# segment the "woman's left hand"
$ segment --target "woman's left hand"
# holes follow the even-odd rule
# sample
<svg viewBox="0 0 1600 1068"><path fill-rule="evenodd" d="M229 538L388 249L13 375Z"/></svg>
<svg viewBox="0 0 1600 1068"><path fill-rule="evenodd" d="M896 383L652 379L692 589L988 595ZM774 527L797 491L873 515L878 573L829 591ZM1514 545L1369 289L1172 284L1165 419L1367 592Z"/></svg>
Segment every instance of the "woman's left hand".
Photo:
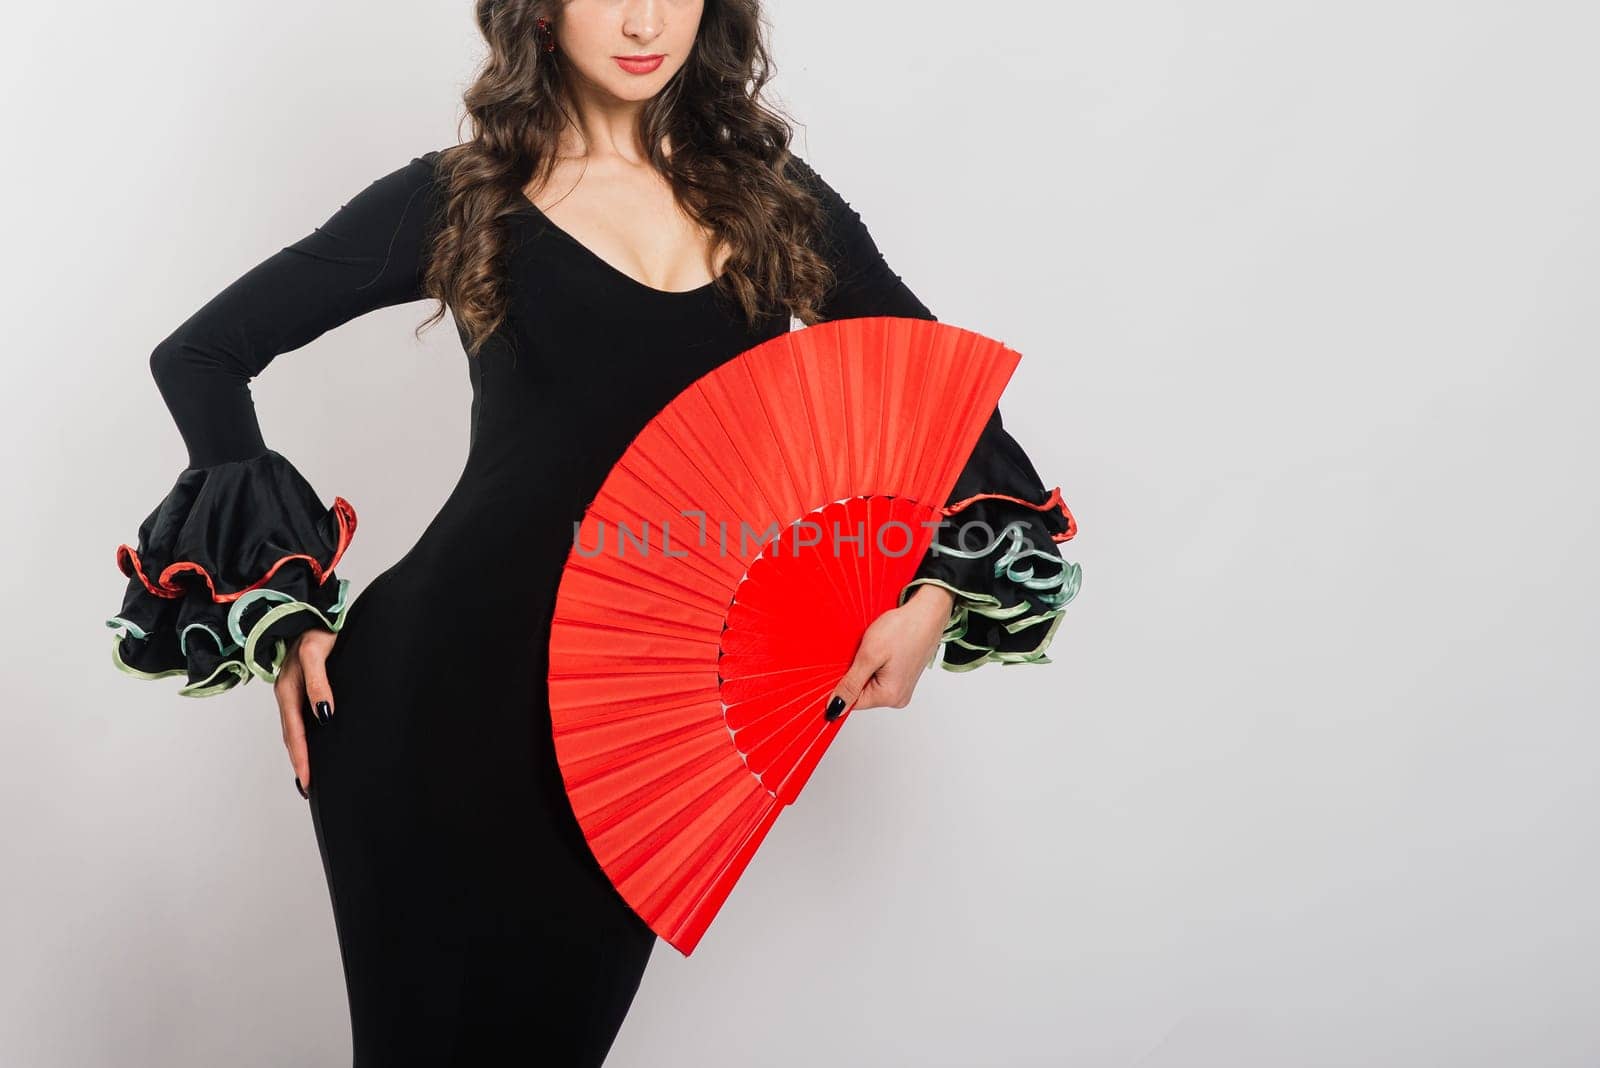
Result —
<svg viewBox="0 0 1600 1068"><path fill-rule="evenodd" d="M825 713L827 720L839 717L847 707L858 709L878 707L906 708L922 672L930 665L953 606L953 594L941 587L925 583L902 605L883 613L866 629L851 667L834 691Z"/></svg>

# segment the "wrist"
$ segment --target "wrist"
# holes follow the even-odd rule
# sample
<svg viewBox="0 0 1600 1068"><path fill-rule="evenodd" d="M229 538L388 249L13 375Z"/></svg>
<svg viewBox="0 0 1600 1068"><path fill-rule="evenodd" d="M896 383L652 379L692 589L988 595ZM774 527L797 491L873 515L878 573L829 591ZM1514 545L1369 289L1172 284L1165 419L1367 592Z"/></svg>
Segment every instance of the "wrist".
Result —
<svg viewBox="0 0 1600 1068"><path fill-rule="evenodd" d="M929 583L920 584L906 601L905 606L915 606L919 609L942 618L947 618L953 609L955 600L954 594L944 587Z"/></svg>

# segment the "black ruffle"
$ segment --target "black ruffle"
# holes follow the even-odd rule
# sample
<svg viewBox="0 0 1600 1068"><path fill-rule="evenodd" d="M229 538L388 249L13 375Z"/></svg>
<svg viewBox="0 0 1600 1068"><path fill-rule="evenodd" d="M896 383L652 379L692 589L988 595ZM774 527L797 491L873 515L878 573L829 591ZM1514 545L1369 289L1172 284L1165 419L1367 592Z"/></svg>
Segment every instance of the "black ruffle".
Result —
<svg viewBox="0 0 1600 1068"><path fill-rule="evenodd" d="M328 508L303 476L281 455L271 450L251 459L183 470L172 489L140 526L137 546L119 545L116 564L129 580L120 612L105 623L121 632L114 638L114 661L119 669L143 679L185 675L184 696L210 696L256 677L275 680L289 641L311 627L339 630L347 605L348 583L333 572L353 536L357 517L349 502L337 496Z"/></svg>
<svg viewBox="0 0 1600 1068"><path fill-rule="evenodd" d="M1002 499L982 499L954 512L937 532L933 546L902 594L902 603L919 584L934 583L950 591L956 598L944 633L942 667L954 671L970 670L986 663L1051 662L1045 653L1059 625L1066 605L1077 595L1082 569L1061 557L1052 535L1070 530L1066 517L1057 511L1040 511Z"/></svg>
<svg viewBox="0 0 1600 1068"><path fill-rule="evenodd" d="M954 671L970 670L986 663L1051 662L1045 652L1061 622L1064 608L1077 594L1081 580L1081 567L1062 558L1057 544L1076 536L1076 523L1057 489L1046 491L1026 453L1003 428L997 414L985 430L956 483L932 546L899 598L902 605L920 584L936 584L950 591L955 599L943 636L942 667Z"/></svg>

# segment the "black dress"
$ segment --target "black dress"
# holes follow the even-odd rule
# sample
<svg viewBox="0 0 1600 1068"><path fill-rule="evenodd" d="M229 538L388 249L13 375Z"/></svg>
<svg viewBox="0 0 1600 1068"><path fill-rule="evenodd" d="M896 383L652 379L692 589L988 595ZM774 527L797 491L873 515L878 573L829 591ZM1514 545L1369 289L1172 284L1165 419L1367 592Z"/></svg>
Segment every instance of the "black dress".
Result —
<svg viewBox="0 0 1600 1068"><path fill-rule="evenodd" d="M575 521L640 428L695 378L792 326L786 310L751 327L713 283L687 292L656 291L608 264L528 203L509 221L509 319L466 368L472 385L471 444L458 482L413 548L354 597L333 568L355 528L355 510L340 497L330 507L261 436L247 383L275 358L372 309L419 300L425 238L439 202L431 151L371 183L312 232L240 276L155 348L150 366L189 452L189 465L117 557L129 580L113 643L116 666L140 678L185 677L184 694L201 697L277 673L288 640L312 625L340 632L327 664L336 713L326 725L308 714L311 816L328 883L347 984L356 1066L529 1063L587 1066L602 1063L635 993L656 938L595 862L566 798L554 753L545 685L548 625ZM995 536L955 552L955 530L944 530L912 583L935 582L957 592L940 662L952 671L994 662L1040 662L1080 578L1055 547L1073 532L1072 518L1001 424L996 410L952 495ZM855 210L798 158L789 173L820 196L826 218L817 240L839 277L823 308L826 319L877 315L934 318L885 262Z"/></svg>

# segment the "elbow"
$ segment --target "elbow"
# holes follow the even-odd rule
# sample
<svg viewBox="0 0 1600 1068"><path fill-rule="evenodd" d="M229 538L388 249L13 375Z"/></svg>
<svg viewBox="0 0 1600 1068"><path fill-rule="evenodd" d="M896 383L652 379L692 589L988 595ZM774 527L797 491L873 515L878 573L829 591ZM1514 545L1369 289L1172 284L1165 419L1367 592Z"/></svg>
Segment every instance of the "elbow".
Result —
<svg viewBox="0 0 1600 1068"><path fill-rule="evenodd" d="M250 349L234 334L217 324L214 317L197 315L180 325L154 347L148 361L151 376L163 392L193 381L225 379L248 382L259 369L250 357Z"/></svg>
<svg viewBox="0 0 1600 1068"><path fill-rule="evenodd" d="M214 389L215 363L208 359L205 348L193 344L180 329L156 345L149 356L148 367L157 389L169 408L175 413L186 409L196 397L204 396Z"/></svg>
<svg viewBox="0 0 1600 1068"><path fill-rule="evenodd" d="M185 361L182 344L178 339L177 334L173 334L157 344L151 353L148 362L150 373L158 388L165 392L180 374Z"/></svg>
<svg viewBox="0 0 1600 1068"><path fill-rule="evenodd" d="M185 327L180 327L154 347L147 362L151 375L161 392L166 395L192 388L197 382L210 380L220 374L228 374L228 369L210 338L198 335Z"/></svg>

